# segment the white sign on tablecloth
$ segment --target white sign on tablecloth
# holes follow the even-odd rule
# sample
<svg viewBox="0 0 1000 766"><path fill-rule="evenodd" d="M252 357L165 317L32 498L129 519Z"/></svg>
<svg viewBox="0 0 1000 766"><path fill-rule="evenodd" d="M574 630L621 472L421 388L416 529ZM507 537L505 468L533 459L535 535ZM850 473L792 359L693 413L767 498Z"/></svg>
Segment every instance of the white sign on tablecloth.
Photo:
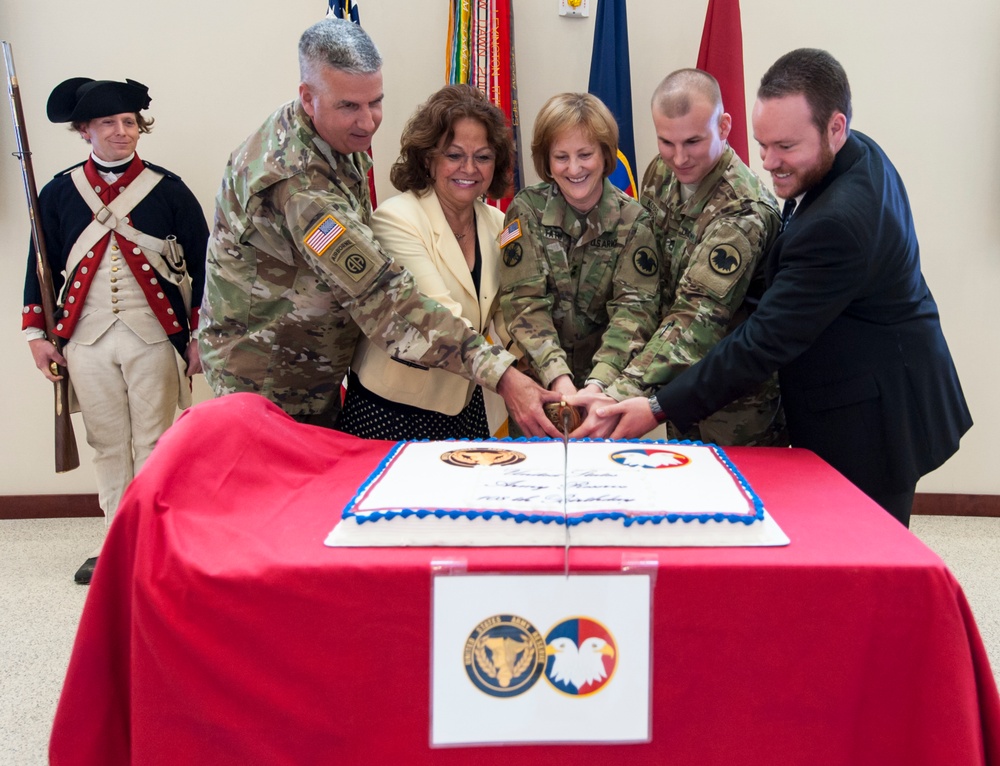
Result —
<svg viewBox="0 0 1000 766"><path fill-rule="evenodd" d="M433 585L431 746L513 743L643 742L650 741L651 691L651 579L649 575L495 575L435 576Z"/></svg>

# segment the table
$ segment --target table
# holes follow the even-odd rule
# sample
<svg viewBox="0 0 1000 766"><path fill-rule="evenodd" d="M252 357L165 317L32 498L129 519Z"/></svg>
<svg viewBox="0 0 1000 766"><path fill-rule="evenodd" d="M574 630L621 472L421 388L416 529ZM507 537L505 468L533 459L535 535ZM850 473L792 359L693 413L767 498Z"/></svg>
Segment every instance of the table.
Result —
<svg viewBox="0 0 1000 766"><path fill-rule="evenodd" d="M611 763L688 765L849 766L1000 764L1000 701L981 639L961 588L939 558L814 454L803 450L748 448L726 450L793 542L784 548L645 549L659 560L653 607L653 737L648 745L565 745L433 749L429 748L429 637L433 559L466 559L469 571L560 572L562 549L333 549L322 542L357 485L391 446L295 423L259 396L241 393L198 405L178 418L125 495L90 587L49 744L52 764L214 764L547 764ZM624 557L622 549L573 549L573 571L617 571Z"/></svg>

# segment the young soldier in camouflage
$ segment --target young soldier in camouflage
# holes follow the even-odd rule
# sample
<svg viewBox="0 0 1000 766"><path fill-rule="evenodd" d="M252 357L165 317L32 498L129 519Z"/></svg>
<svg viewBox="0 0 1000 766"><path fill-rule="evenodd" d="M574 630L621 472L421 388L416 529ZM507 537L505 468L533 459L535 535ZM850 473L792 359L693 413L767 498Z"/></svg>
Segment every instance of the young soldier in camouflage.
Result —
<svg viewBox="0 0 1000 766"><path fill-rule="evenodd" d="M639 204L611 185L607 178L616 165L618 126L604 104L591 94L561 94L550 99L542 108L535 124L532 153L536 171L546 181L518 192L507 212L506 227L502 233L501 304L509 333L524 352L532 374L545 386L566 396L576 394L578 385L596 393L615 380L645 343L657 323L659 304L659 259L648 216Z"/></svg>
<svg viewBox="0 0 1000 766"><path fill-rule="evenodd" d="M778 232L780 221L774 197L726 143L732 120L724 111L718 84L709 73L687 68L670 74L657 88L652 99L652 115L658 138L659 156L647 168L641 186L641 200L653 219L653 229L664 260L660 327L643 350L606 390L613 400L649 395L702 357L748 315L746 298L758 285L757 268ZM776 378L772 378L753 393L738 400L683 432L667 423L668 437L694 439L724 445L769 445L786 443ZM590 435L608 435L595 430Z"/></svg>
<svg viewBox="0 0 1000 766"><path fill-rule="evenodd" d="M200 333L202 360L209 383L217 395L241 391L257 392L271 399L298 420L332 427L340 408L340 385L362 332L405 363L439 366L497 391L527 434L558 436L542 412L541 403L555 399L513 368L513 356L489 343L444 307L418 293L413 278L378 247L369 228L371 206L366 177L371 162L365 153L382 119L382 60L372 41L356 24L329 18L307 29L299 43L301 81L298 99L279 109L231 156L218 197L214 229L208 250L207 277Z"/></svg>

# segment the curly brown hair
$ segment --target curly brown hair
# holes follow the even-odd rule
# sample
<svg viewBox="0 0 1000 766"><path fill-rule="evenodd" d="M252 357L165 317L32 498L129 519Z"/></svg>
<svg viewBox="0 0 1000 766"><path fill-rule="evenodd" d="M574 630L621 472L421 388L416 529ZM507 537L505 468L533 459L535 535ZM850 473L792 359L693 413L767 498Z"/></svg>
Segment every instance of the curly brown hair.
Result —
<svg viewBox="0 0 1000 766"><path fill-rule="evenodd" d="M493 179L487 191L490 196L498 199L503 197L510 188L513 164L513 143L512 134L502 111L491 103L481 91L467 84L445 85L419 107L406 124L401 137L400 155L390 170L390 180L398 190L421 192L431 187L433 183L429 173L431 159L438 153L440 145L448 145L454 136L454 124L462 118L472 119L482 124L486 131L488 144L495 157Z"/></svg>

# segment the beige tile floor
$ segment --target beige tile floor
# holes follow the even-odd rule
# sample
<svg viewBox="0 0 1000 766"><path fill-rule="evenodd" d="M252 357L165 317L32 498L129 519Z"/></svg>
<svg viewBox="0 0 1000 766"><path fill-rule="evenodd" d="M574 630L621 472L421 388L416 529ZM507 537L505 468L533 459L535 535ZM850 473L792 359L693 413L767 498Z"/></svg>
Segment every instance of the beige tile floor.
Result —
<svg viewBox="0 0 1000 766"><path fill-rule="evenodd" d="M0 520L0 562L4 563L0 579L0 764L15 766L40 766L47 763L47 744L54 712L87 588L73 583L71 575L103 535L103 520L98 519ZM961 584L969 600L988 651L995 676L1000 679L1000 554L1000 519L915 516L911 530L947 563Z"/></svg>

